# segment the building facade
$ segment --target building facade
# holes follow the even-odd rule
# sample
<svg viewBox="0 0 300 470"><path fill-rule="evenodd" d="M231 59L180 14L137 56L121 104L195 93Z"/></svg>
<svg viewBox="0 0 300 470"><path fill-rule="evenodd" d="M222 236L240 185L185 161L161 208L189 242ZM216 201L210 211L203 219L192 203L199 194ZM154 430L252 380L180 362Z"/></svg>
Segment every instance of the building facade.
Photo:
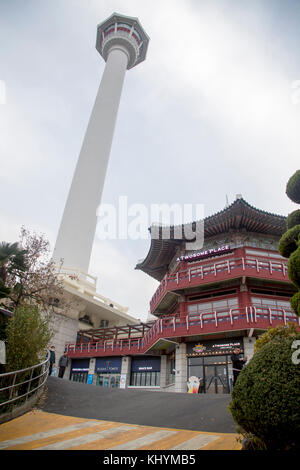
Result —
<svg viewBox="0 0 300 470"><path fill-rule="evenodd" d="M114 328L119 325L128 324L136 324L137 319L128 314L128 307L124 307L117 303L113 300L102 295L97 290L97 277L89 275L78 269L72 269L64 268L58 270L58 277L62 281L63 289L63 293L61 298L56 300L51 316L52 329L54 333L51 344L55 346L56 354L56 366L58 366L59 359L64 353L66 343L75 343L78 339L78 332L88 330L92 328ZM64 376L68 377L71 363Z"/></svg>
<svg viewBox="0 0 300 470"><path fill-rule="evenodd" d="M204 247L196 252L186 250L185 230L182 225L182 236L178 238L178 226L175 234L174 227L169 227L169 237L161 236L152 238L148 255L136 267L160 282L150 302L150 312L156 319L149 322L112 328L89 329L82 332L78 342L66 345L72 362L70 378L89 382L99 386L142 388L181 392L193 391L193 382L200 384L199 393L230 393L232 386L232 366L230 358L234 348L238 345L249 362L254 352L254 344L258 336L271 327L283 324L293 323L300 329L299 317L294 314L289 301L295 290L287 275L287 260L278 254L278 241L286 229L286 218L260 210L250 205L241 197L237 197L233 204L216 214L204 219Z"/></svg>

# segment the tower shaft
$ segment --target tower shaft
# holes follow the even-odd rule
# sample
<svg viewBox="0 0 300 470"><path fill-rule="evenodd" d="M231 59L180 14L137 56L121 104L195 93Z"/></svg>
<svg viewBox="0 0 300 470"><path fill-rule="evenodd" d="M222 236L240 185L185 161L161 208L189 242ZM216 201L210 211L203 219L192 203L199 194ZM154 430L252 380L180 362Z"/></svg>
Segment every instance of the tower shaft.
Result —
<svg viewBox="0 0 300 470"><path fill-rule="evenodd" d="M128 54L124 47L113 46L108 55L107 61L95 102L88 125L71 185L58 234L53 256L56 263L63 257L65 266L80 268L83 272L88 272L88 270L97 221L96 213L101 199L117 116L123 84L128 62Z"/></svg>
<svg viewBox="0 0 300 470"><path fill-rule="evenodd" d="M75 268L87 273L97 224L97 210L100 205L116 121L123 84L126 70L134 67L145 59L149 40L138 19L114 13L97 27L96 48L106 62L105 68L83 142L65 207L53 254L53 260L58 264L62 258L65 267Z"/></svg>

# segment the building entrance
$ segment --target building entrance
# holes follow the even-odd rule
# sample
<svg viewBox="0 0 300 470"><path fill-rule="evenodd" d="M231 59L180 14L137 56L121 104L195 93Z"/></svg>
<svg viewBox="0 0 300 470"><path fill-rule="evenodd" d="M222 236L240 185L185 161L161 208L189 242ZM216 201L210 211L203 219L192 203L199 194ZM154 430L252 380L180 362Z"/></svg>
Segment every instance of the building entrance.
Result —
<svg viewBox="0 0 300 470"><path fill-rule="evenodd" d="M120 386L120 374L111 374L108 373L104 374L97 374L97 376L96 385L99 386L111 388L119 388Z"/></svg>
<svg viewBox="0 0 300 470"><path fill-rule="evenodd" d="M203 371L205 388L205 393L219 393L223 394L226 393L230 393L229 375L228 368L228 364L223 364L225 363L220 364L216 363L217 364L204 365Z"/></svg>
<svg viewBox="0 0 300 470"><path fill-rule="evenodd" d="M195 357L188 359L188 377L197 377L199 380L201 385L198 393L206 393L229 394L232 388L232 363L231 365L230 355L219 355L217 356Z"/></svg>
<svg viewBox="0 0 300 470"><path fill-rule="evenodd" d="M199 393L208 393L227 394L231 393L233 385L233 377L231 356L235 347L239 347L243 353L243 339L240 337L234 337L232 338L224 338L213 340L209 340L202 343L187 343L188 373L188 381L191 376L191 382L200 382Z"/></svg>

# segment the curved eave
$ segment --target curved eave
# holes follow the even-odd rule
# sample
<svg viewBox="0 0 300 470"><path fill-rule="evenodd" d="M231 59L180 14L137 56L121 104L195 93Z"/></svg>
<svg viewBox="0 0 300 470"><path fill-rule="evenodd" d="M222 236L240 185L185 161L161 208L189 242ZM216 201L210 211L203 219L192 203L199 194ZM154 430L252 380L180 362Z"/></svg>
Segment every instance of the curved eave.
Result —
<svg viewBox="0 0 300 470"><path fill-rule="evenodd" d="M135 269L141 270L155 279L161 281L167 269L169 260L172 259L175 254L177 246L181 243L181 240L169 239L171 240L155 239L151 239L151 243L149 251L147 257L140 263L136 265Z"/></svg>
<svg viewBox="0 0 300 470"><path fill-rule="evenodd" d="M234 230L240 230L244 229L249 232L271 235L279 237L286 231L286 217L270 213L256 208L247 203L244 199L240 198L233 202L230 206L215 214L204 219L204 239ZM171 260L175 255L177 246L183 241L185 241L184 232L184 225L182 225L182 239L174 239L174 227L169 227L170 233L169 239L163 239L161 230L160 230L158 239L151 239L151 245L147 256L142 262L137 264L135 269L141 270L159 281L161 281ZM192 230L195 231L196 227L196 222L192 222Z"/></svg>

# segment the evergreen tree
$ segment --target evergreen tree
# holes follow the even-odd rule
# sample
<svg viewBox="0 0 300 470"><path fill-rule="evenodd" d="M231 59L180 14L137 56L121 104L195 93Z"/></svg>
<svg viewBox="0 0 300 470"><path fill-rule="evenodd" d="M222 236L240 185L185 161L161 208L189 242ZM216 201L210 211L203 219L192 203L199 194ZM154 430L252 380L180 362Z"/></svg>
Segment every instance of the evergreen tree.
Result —
<svg viewBox="0 0 300 470"><path fill-rule="evenodd" d="M289 214L287 218L287 230L283 235L279 243L279 253L283 256L289 259L288 264L288 274L291 281L298 290L291 299L291 304L293 309L298 316L300 316L300 210L298 209ZM300 204L300 170L297 170L289 180L286 187L286 194L295 203Z"/></svg>

